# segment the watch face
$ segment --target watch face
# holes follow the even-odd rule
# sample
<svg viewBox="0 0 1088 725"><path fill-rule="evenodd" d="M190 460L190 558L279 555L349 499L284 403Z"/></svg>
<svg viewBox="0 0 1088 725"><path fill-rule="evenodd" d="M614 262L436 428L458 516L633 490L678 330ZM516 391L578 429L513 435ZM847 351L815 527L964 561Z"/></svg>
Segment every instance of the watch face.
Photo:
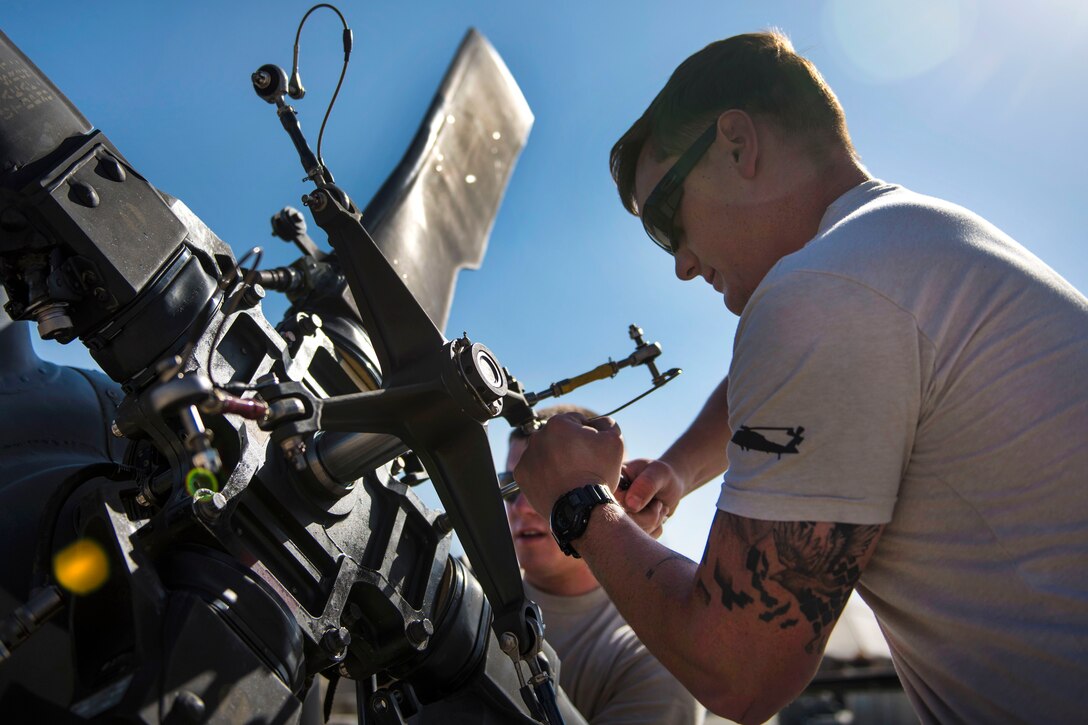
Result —
<svg viewBox="0 0 1088 725"><path fill-rule="evenodd" d="M551 529L560 548L565 554L577 558L581 558L570 542L579 538L585 531L591 510L597 505L613 500L604 486L599 484L584 486L566 493L554 503L550 519Z"/></svg>
<svg viewBox="0 0 1088 725"><path fill-rule="evenodd" d="M555 528L558 530L564 530L570 527L573 522L572 510L568 502L564 501L563 505L559 506L555 512Z"/></svg>

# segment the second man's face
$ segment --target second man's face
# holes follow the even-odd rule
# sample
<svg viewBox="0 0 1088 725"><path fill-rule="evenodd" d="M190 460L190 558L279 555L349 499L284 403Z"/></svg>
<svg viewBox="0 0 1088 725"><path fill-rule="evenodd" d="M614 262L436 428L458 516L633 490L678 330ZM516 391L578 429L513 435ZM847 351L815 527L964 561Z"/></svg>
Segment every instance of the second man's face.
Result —
<svg viewBox="0 0 1088 725"><path fill-rule="evenodd" d="M535 511L525 496L520 494L511 501L506 501L506 511L517 558L529 583L541 589L544 583L577 571L584 566L581 560L566 556L560 549L551 534L548 520ZM527 446L527 439L516 438L510 441L507 459L507 470L513 471Z"/></svg>

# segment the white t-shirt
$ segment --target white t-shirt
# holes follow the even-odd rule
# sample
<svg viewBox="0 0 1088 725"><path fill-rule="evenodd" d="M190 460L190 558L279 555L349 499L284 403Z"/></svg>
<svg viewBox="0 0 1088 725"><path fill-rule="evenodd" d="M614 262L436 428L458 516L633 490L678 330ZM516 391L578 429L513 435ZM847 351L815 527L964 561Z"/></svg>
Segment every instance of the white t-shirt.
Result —
<svg viewBox="0 0 1088 725"><path fill-rule="evenodd" d="M903 684L923 720L938 722L1073 722L1084 718L1088 677L1088 300L1032 254L986 221L954 205L872 179L847 192L828 208L816 237L801 250L780 260L758 287L740 318L730 372L729 412L734 438L718 507L733 514L764 520L888 524L857 587L881 623Z"/></svg>

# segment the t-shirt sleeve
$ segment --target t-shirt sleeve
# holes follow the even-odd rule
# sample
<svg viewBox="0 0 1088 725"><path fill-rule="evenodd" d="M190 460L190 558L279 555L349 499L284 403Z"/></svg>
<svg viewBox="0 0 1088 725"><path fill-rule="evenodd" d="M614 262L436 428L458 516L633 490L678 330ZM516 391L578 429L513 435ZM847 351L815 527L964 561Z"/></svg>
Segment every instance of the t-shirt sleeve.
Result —
<svg viewBox="0 0 1088 725"><path fill-rule="evenodd" d="M752 297L739 323L730 370L729 415L733 436L728 447L729 462L717 508L736 515L772 521L829 521L858 524L881 524L890 521L900 483L912 448L921 402L921 338L914 316L877 292L854 281L827 273L803 271L785 274Z"/></svg>

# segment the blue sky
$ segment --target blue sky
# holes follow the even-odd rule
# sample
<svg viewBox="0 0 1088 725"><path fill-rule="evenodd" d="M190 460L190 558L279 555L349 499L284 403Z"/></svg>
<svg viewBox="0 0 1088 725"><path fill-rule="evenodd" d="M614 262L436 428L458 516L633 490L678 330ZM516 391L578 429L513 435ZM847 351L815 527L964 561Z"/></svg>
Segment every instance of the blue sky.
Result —
<svg viewBox="0 0 1088 725"><path fill-rule="evenodd" d="M843 103L856 147L873 175L962 204L981 214L1020 241L1084 292L1088 288L1087 207L1080 198L1088 152L1083 128L1088 106L1088 6L1079 0L1001 1L915 0L908 2L727 2L722 0L522 3L460 0L341 4L356 37L352 64L325 136L324 156L342 186L363 206L400 158L467 27L478 27L502 55L536 115L536 124L509 187L481 270L462 274L447 330L486 344L532 390L630 352L626 326L634 321L664 346L663 366L685 368L680 379L619 415L631 455L658 455L688 423L727 368L736 321L711 288L700 282L681 284L673 277L671 264L619 205L607 168L607 152L684 58L713 39L773 26L783 29L822 72ZM267 217L305 192L298 163L269 106L252 95L248 75L265 62L289 66L295 27L310 3L269 0L258 2L9 3L0 14L3 29L154 184L181 198L239 253L258 243L266 248L265 265L285 264L293 258L287 246L268 236ZM303 33L302 68L308 96L297 105L312 145L339 68L339 24L332 12L317 11ZM664 540L690 557L699 558L718 491L713 483L687 499L669 525ZM649 377L639 369L573 394L569 400L600 409L611 408L645 389ZM94 365L78 345L39 345L40 354L60 363ZM490 431L500 459L505 431L500 421ZM271 299L264 308L275 321L286 305Z"/></svg>

